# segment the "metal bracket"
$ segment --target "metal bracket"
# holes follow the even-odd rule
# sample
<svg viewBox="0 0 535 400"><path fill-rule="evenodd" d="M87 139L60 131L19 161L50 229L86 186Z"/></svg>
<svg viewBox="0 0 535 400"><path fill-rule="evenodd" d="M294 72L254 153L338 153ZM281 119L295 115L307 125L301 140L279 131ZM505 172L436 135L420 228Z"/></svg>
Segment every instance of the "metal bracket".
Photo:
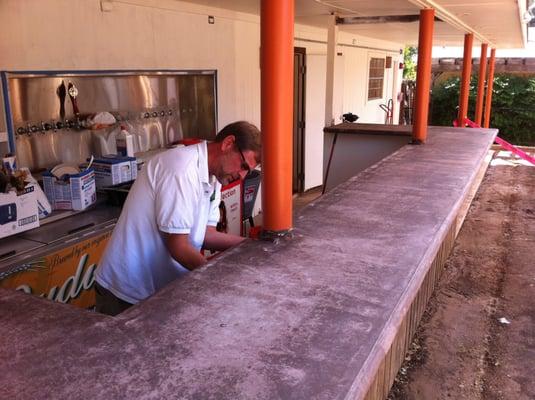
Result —
<svg viewBox="0 0 535 400"><path fill-rule="evenodd" d="M263 230L261 231L259 236L260 240L269 241L274 243L275 244L279 243L282 240L289 240L293 239L294 235L293 233L293 229L288 229L290 230L275 231L267 230Z"/></svg>

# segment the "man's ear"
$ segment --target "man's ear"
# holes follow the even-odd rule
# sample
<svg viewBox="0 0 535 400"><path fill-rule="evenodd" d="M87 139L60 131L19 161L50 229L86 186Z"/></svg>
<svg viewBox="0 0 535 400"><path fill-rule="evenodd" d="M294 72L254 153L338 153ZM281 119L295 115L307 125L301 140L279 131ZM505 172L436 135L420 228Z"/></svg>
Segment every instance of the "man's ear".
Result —
<svg viewBox="0 0 535 400"><path fill-rule="evenodd" d="M234 146L235 142L235 136L233 135L229 135L225 137L221 143L221 150L224 152L231 150Z"/></svg>

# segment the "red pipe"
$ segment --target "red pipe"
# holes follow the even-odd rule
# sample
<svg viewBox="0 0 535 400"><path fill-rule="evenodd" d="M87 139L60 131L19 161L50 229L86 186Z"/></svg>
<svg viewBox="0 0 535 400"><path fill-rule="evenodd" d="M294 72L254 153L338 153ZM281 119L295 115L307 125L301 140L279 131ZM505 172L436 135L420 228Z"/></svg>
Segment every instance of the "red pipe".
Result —
<svg viewBox="0 0 535 400"><path fill-rule="evenodd" d="M464 50L463 65L461 85L459 101L458 126L461 127L465 127L465 122L463 121L467 118L468 110L468 103L470 84L471 70L472 56L473 34L469 33L465 34L464 43Z"/></svg>
<svg viewBox="0 0 535 400"><path fill-rule="evenodd" d="M487 81L487 86L485 106L484 121L484 128L489 128L490 123L490 119L492 100L493 89L495 66L495 51L494 47L491 51L491 54L489 64L489 71Z"/></svg>
<svg viewBox="0 0 535 400"><path fill-rule="evenodd" d="M488 44L485 43L481 45L481 51L479 71L478 86L476 104L475 121L477 125L481 125L482 118L483 112L483 107L485 87L486 70L487 62L487 52Z"/></svg>
<svg viewBox="0 0 535 400"><path fill-rule="evenodd" d="M292 175L293 167L292 163L293 143L293 65L294 7L294 1L280 0L261 0L261 125L263 146L262 153L262 192L263 224L266 232L283 233L292 229Z"/></svg>
<svg viewBox="0 0 535 400"><path fill-rule="evenodd" d="M429 98L431 75L433 32L434 26L434 9L420 9L419 29L418 52L417 77L416 85L415 110L412 135L413 143L422 143L426 142L428 124Z"/></svg>

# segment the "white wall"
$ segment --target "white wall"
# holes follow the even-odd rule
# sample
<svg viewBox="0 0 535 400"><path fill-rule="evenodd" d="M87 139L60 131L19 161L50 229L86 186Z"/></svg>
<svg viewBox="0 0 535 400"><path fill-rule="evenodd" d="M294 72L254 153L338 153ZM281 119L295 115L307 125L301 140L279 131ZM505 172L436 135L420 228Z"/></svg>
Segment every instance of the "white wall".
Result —
<svg viewBox="0 0 535 400"><path fill-rule="evenodd" d="M346 34L339 41L343 43L352 43L354 39L359 47L338 47L343 52L345 60L345 68L344 73L345 77L344 88L344 113L350 111L356 114L360 117L359 122L374 123L384 123L385 119L385 112L378 106L381 104L386 104L389 98L397 102L397 94L401 89L401 79L402 71L398 67L403 58L399 51L403 46L400 44L377 41L369 40L371 39L359 40ZM383 98L374 100L368 100L367 96L369 68L369 60L373 57L384 58L390 55L393 59L392 68L385 70ZM398 119L396 115L393 123L397 123ZM399 77L394 80L394 73Z"/></svg>
<svg viewBox="0 0 535 400"><path fill-rule="evenodd" d="M218 97L219 114L218 123L220 127L236 119L245 119L260 124L260 109L259 94L260 88L259 47L260 38L258 17L170 0L146 1L126 0L113 2L113 11L102 13L99 0L1 0L0 5L0 69L6 70L171 69L218 69ZM215 24L209 25L207 15L215 15Z"/></svg>
<svg viewBox="0 0 535 400"><path fill-rule="evenodd" d="M399 52L403 45L350 35L342 32L339 36L337 51L338 55L335 62L334 103L333 111L336 123L341 122L341 117L343 113L351 112L359 116L359 122L376 123L385 123L385 114L378 105L387 103L388 99L394 99L394 104L398 104L397 95L401 91L402 71L397 68L403 57ZM296 46L307 48L306 112L305 155L305 190L322 184L323 176L323 142L326 59L326 31L297 26L295 30ZM367 101L369 58L374 57L385 57L390 55L393 59L392 69L385 69L384 91L382 99ZM398 113L394 112L394 123L398 123ZM307 40L315 40L323 43L312 43Z"/></svg>
<svg viewBox="0 0 535 400"><path fill-rule="evenodd" d="M111 69L218 69L218 126L222 127L233 120L244 119L260 125L260 70L259 66L260 24L258 16L171 0L118 0L112 2L113 11L101 12L100 0L0 0L0 70L88 70ZM382 123L385 117L378 105L393 96L392 82L385 86L383 100L366 101L367 88L368 60L372 55L402 57L395 53L402 45L360 37L341 32L339 38L338 52L343 54L337 58L335 93L338 118L344 113L350 111L360 116L360 121ZM324 113L325 70L326 30L296 25L295 30L295 45L307 48L307 57L312 63L307 72L307 98L305 150L305 189L321 184L323 149L323 118L315 118ZM215 25L208 24L208 15L215 15Z"/></svg>
<svg viewBox="0 0 535 400"><path fill-rule="evenodd" d="M322 185L323 180L323 131L325 106L326 62L326 55L316 55L312 54L307 56L306 95L306 111L305 120L306 134L304 146L305 175L304 182L304 191L320 185Z"/></svg>

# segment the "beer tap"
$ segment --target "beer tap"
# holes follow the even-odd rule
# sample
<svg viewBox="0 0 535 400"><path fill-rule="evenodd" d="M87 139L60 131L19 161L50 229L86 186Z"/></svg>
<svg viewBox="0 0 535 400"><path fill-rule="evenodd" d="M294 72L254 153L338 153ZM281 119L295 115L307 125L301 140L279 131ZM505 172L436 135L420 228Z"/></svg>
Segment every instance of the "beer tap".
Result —
<svg viewBox="0 0 535 400"><path fill-rule="evenodd" d="M60 104L59 103L60 108L59 117L60 115L60 120L64 120L65 116L65 107L66 89L64 81L62 80L56 91L57 95L58 95Z"/></svg>
<svg viewBox="0 0 535 400"><path fill-rule="evenodd" d="M80 114L76 98L78 95L78 90L76 86L70 80L68 83L68 89L67 91L72 103L73 111L74 115L77 116Z"/></svg>

